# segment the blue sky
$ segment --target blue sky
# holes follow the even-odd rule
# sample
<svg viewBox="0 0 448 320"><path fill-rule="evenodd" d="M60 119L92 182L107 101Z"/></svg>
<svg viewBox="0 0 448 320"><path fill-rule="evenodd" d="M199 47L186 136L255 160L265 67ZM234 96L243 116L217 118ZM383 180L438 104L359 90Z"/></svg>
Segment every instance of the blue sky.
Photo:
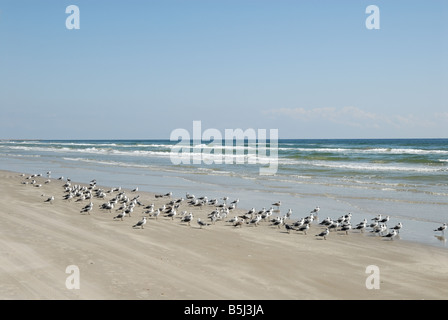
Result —
<svg viewBox="0 0 448 320"><path fill-rule="evenodd" d="M42 1L0 0L0 138L31 139L169 139L170 133L178 127L192 131L192 120L202 120L202 129L213 128L220 130L240 128L278 129L281 138L447 138L448 131L448 0L416 1L294 1L254 0L72 1L48 0ZM369 30L365 27L366 7L373 4L380 8L380 30ZM80 30L67 30L65 8L76 4L80 10Z"/></svg>

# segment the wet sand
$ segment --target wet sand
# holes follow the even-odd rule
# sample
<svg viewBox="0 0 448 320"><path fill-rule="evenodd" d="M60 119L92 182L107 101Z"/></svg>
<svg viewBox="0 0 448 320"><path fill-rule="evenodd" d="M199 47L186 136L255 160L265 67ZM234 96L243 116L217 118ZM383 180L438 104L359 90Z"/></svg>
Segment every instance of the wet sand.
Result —
<svg viewBox="0 0 448 320"><path fill-rule="evenodd" d="M104 199L93 198L94 208L89 215L79 212L90 201L63 200L65 182L53 179L45 185L46 176L34 178L42 187L22 184L27 179L14 172L0 171L0 216L0 299L187 299L198 300L219 299L278 300L303 299L448 299L448 250L397 240L392 241L369 233L333 231L325 240L315 235L324 229L315 222L306 235L295 231L287 233L284 227L278 228L263 220L259 226L244 225L240 228L222 220L201 229L195 220L199 217L210 224L207 215L215 208L211 206L199 208L189 206L184 201L178 212L185 210L194 214L194 220L190 226L180 221L180 217L171 218L160 215L158 219L149 218L143 229L132 228L134 224L142 218L144 209L137 205L132 215L121 220L112 218L119 213L114 209L111 213L98 207L118 193L110 194ZM130 198L140 194L139 200L145 205L154 203L156 209L172 199L166 198L155 199L154 193L124 191ZM370 274L365 271L369 265L378 266L380 289L367 289L366 281ZM79 289L67 289L66 280L74 274L65 272L68 266L76 266L79 271ZM228 215L227 219L248 210L238 209ZM44 201L53 194L55 198L53 205ZM73 184L89 185L87 181ZM109 190L111 186L104 186L104 190Z"/></svg>

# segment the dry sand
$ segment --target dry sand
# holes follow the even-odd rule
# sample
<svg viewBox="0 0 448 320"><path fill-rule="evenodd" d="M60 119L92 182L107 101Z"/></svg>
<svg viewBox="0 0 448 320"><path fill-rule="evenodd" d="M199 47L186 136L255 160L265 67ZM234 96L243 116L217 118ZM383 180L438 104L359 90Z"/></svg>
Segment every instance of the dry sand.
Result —
<svg viewBox="0 0 448 320"><path fill-rule="evenodd" d="M149 219L144 229L132 229L133 225L142 217L143 208L137 206L131 217L125 217L124 221L112 219L117 213L98 209L106 200L94 199L95 208L90 215L80 213L80 209L89 202L63 201L65 181L52 180L50 184L44 184L45 178L35 178L43 187L20 184L26 180L17 173L0 171L0 295L0 299L184 299L201 300L218 299L281 300L304 299L448 299L448 250L397 240L390 241L367 233L351 232L347 235L343 232L331 232L326 241L314 236L323 228L315 224L307 235L296 232L286 233L285 229L271 226L269 222L262 222L258 227L246 225L239 229L223 221L201 229L196 222L197 216L205 220L212 207L192 208L183 203L179 211L187 210L196 216L191 226L161 215L158 220ZM370 265L378 266L380 273L380 289L366 289L366 268ZM140 195L140 200L146 205L154 202L157 208L168 202L167 198L155 199L153 194L127 191L128 196ZM74 276L65 269L72 264L79 268L80 289L67 289L66 278ZM51 195L56 196L53 204L43 202Z"/></svg>

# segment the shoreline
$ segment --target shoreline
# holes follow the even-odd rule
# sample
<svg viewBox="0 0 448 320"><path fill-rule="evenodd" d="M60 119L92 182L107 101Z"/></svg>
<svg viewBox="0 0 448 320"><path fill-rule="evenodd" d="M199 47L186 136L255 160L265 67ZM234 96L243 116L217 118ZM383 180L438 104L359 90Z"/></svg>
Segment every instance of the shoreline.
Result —
<svg viewBox="0 0 448 320"><path fill-rule="evenodd" d="M133 229L132 225L141 219L143 209L137 206L132 216L114 222L115 209L111 214L97 207L109 199L94 199L94 208L90 215L80 214L80 210L88 201L80 203L64 201L62 185L66 182L52 178L50 184L44 184L45 176L35 179L42 184L41 188L20 184L25 179L15 172L0 171L2 197L0 201L3 220L0 226L0 281L4 284L0 290L0 299L188 299L197 300L220 299L266 299L270 300L313 299L448 299L448 290L439 285L448 280L448 274L442 267L448 265L448 254L445 249L398 239L393 241L356 232L345 233L334 231L324 240L314 236L323 229L314 223L307 235L294 231L290 233L262 221L258 227L246 225L238 229L222 220L201 229L196 222L197 216L207 222L207 216L215 207L193 208L182 204L178 212L186 210L195 214L191 226L161 215L157 220L149 218L143 229ZM380 289L366 289L366 268L370 265L377 265L380 271ZM65 272L68 265L77 265L80 271L80 289L70 290L64 284L69 275ZM154 199L154 193L123 190L130 197L138 194L144 206L154 201L156 209L169 199ZM44 203L46 196L55 195L54 204ZM72 182L72 184L88 185L88 183ZM240 214L248 211L243 209L237 209ZM227 219L236 215L231 212Z"/></svg>

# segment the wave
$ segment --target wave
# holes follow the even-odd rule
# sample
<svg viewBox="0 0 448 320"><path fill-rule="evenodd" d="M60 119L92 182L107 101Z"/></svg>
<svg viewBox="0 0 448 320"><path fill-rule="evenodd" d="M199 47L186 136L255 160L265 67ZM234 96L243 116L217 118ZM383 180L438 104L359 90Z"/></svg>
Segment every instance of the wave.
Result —
<svg viewBox="0 0 448 320"><path fill-rule="evenodd" d="M17 154L11 154L7 153L9 154L4 154L4 155L9 157L30 158L38 158L42 156L38 155L33 155Z"/></svg>
<svg viewBox="0 0 448 320"><path fill-rule="evenodd" d="M431 150L425 149L418 149L396 148L304 148L278 148L278 150L291 151L307 152L324 153L332 153L336 154L341 153L348 153L371 154L389 154L398 155L403 154L426 155L433 155L448 154L448 150L432 149Z"/></svg>
<svg viewBox="0 0 448 320"><path fill-rule="evenodd" d="M129 163L113 161L103 160L99 160L83 158L72 158L64 157L61 159L68 161L81 162L98 164L105 165L115 166L126 167L147 168L153 168L153 166L149 165L137 164L133 163Z"/></svg>
<svg viewBox="0 0 448 320"><path fill-rule="evenodd" d="M410 172L419 172L423 173L436 172L444 172L448 171L448 169L435 167L397 166L383 165L367 163L362 164L346 163L337 163L325 162L327 163L319 162L309 162L305 164L317 167L340 169L368 172L369 171L377 171Z"/></svg>
<svg viewBox="0 0 448 320"><path fill-rule="evenodd" d="M292 143L283 143L279 140L277 150L284 151L292 156L297 156L301 153L348 154L385 154L398 155L402 154L425 155L448 155L448 149L433 149L411 148L389 147L360 147L356 146L350 147L313 147L317 144L307 144L308 147L302 147ZM117 140L107 141L45 141L25 140L15 141L9 140L7 141L0 141L0 146L2 145L11 147L15 145L24 145L28 147L50 147L54 146L67 147L84 147L99 148L103 147L116 149L125 148L163 148L170 149L176 146L181 146L177 141L167 141L167 143L162 143L165 141L121 141ZM263 150L271 148L269 142L260 144L252 143L241 145L241 141L234 145L232 140L230 143L215 143L217 142L195 144L188 140L185 145L197 149L248 150Z"/></svg>
<svg viewBox="0 0 448 320"><path fill-rule="evenodd" d="M78 149L64 147L60 148L42 147L16 146L11 146L10 149L19 150L44 152L67 153L93 154L106 155L136 156L143 157L147 156L169 158L178 157L178 153L167 151L136 150L130 151L125 151L112 148L98 148L94 147ZM197 159L199 158L204 160L211 161L223 160L224 161L234 160L238 163L239 162L243 163L245 161L261 163L268 163L272 158L265 156L259 156L255 153L249 153L245 154L238 153L234 154L222 153L212 153L190 152L186 152L191 148L187 148L185 155L186 158Z"/></svg>

